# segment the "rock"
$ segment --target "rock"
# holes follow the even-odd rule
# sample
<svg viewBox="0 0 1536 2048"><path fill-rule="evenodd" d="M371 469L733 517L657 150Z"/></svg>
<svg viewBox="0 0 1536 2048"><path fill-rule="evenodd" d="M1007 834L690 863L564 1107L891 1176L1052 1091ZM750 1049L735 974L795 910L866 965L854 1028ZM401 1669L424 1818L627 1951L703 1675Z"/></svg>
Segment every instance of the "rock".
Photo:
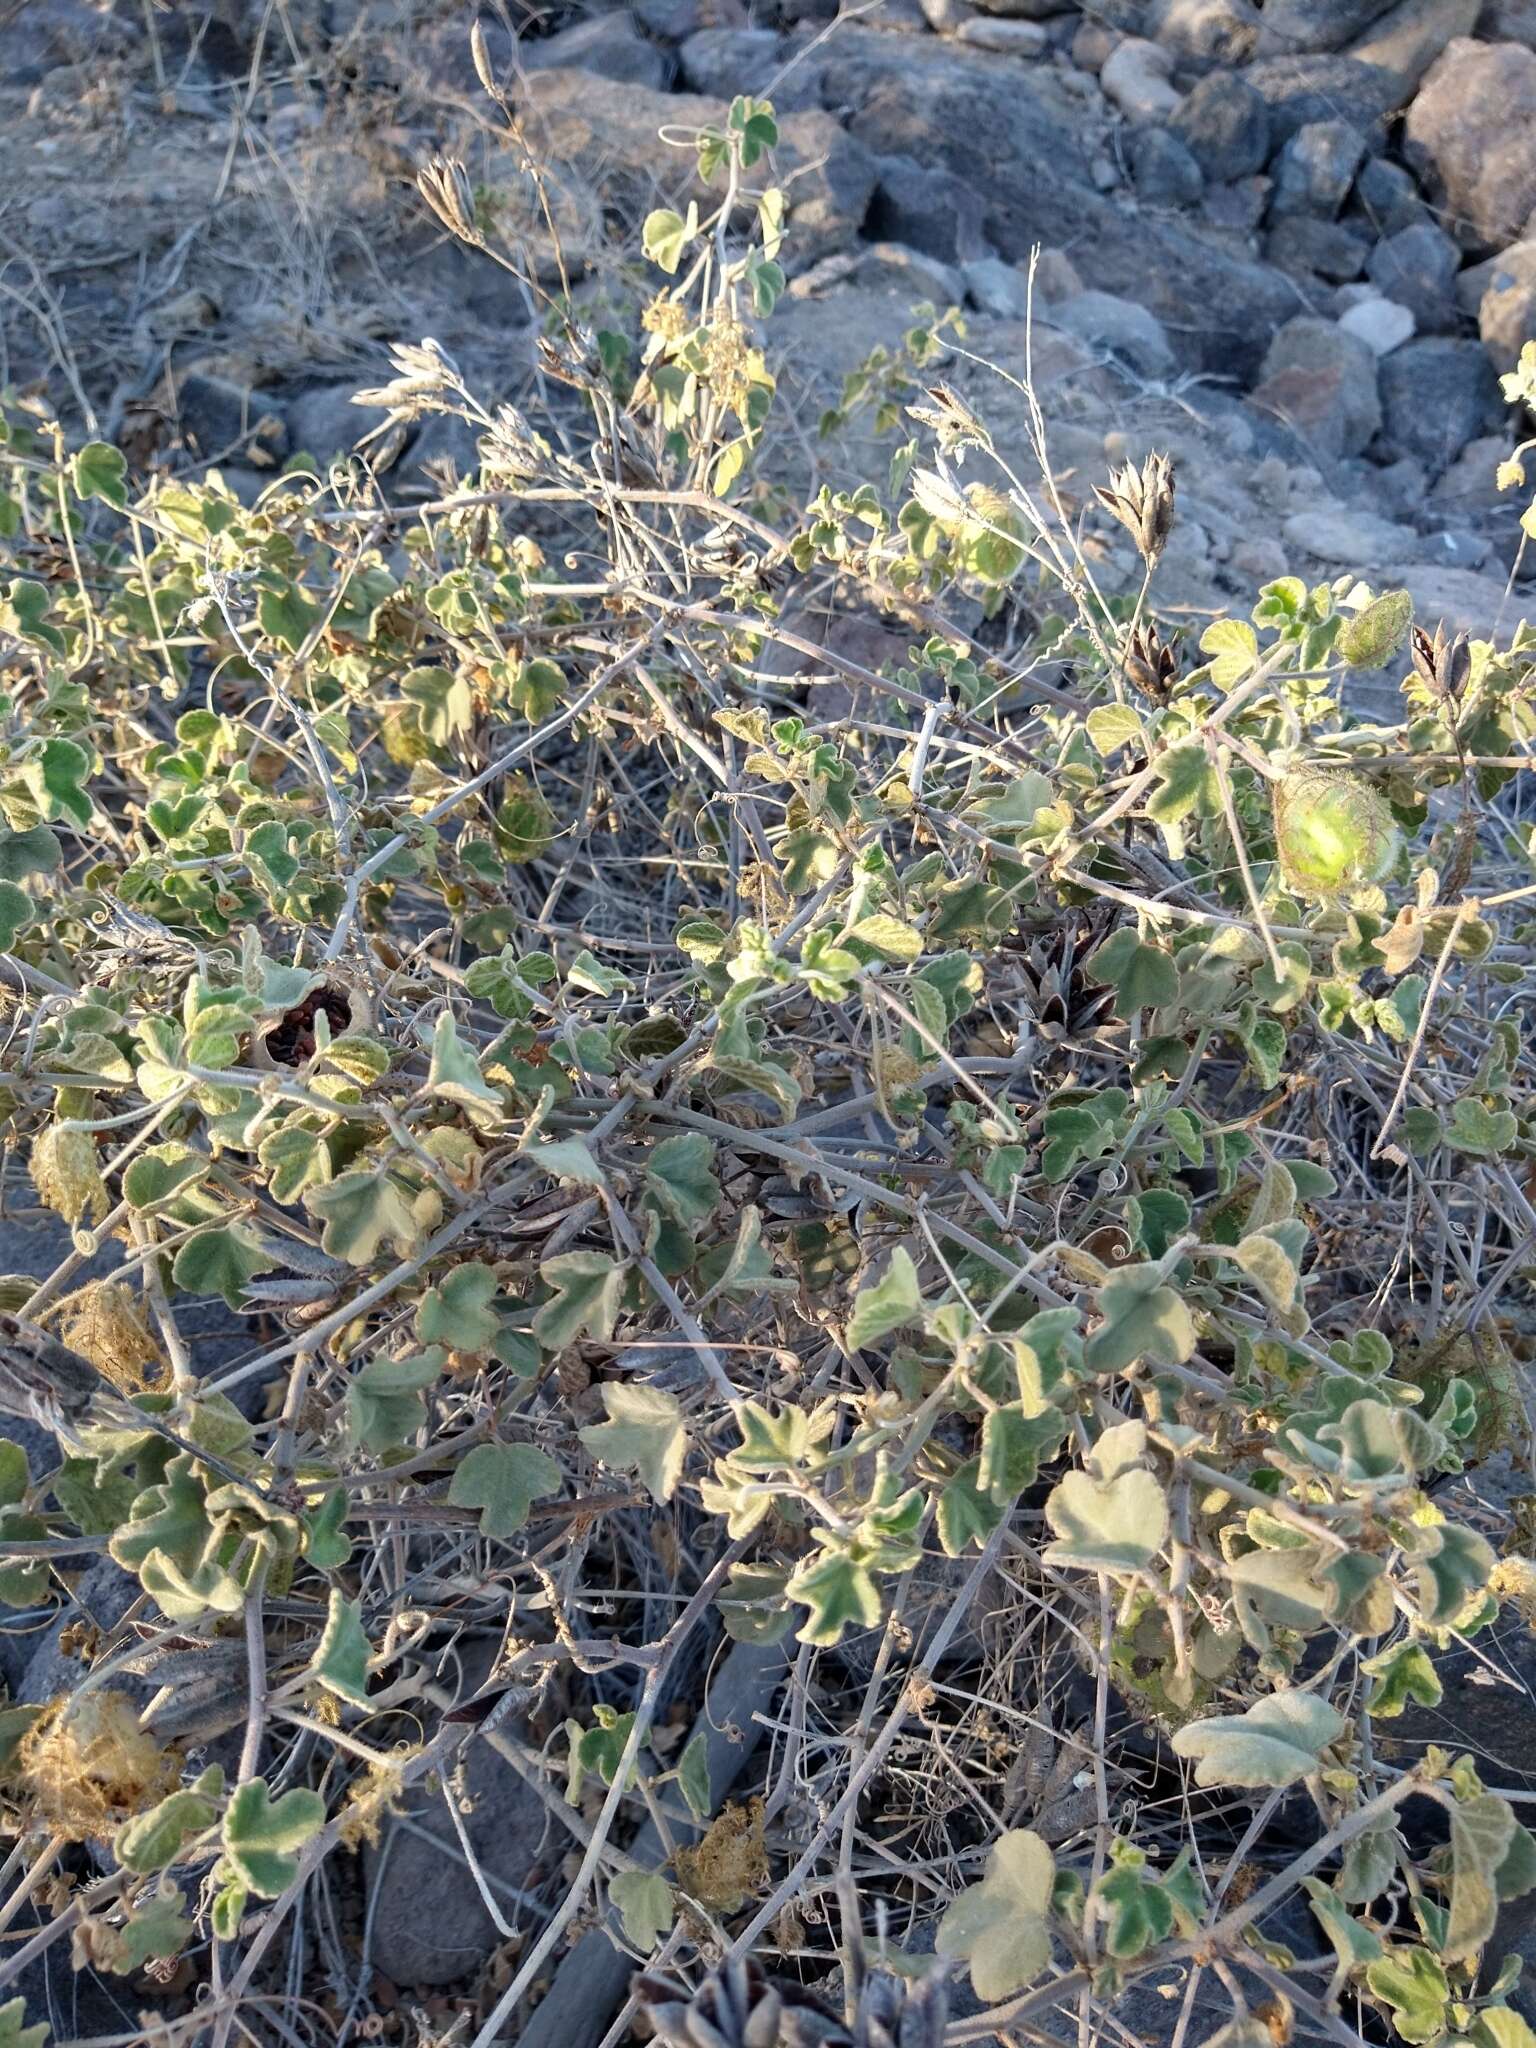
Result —
<svg viewBox="0 0 1536 2048"><path fill-rule="evenodd" d="M1263 360L1260 381L1249 402L1286 422L1317 455L1327 460L1362 452L1381 427L1381 413L1375 357L1363 341L1322 318L1299 316L1282 325Z"/></svg>
<svg viewBox="0 0 1536 2048"><path fill-rule="evenodd" d="M1470 35L1477 23L1483 0L1400 0L1398 4L1364 36L1350 45L1349 53L1355 60L1375 65L1396 75L1404 83L1406 98L1453 38Z"/></svg>
<svg viewBox="0 0 1536 2048"><path fill-rule="evenodd" d="M1455 330L1460 320L1454 286L1461 259L1457 244L1434 223L1425 222L1403 229L1379 243L1370 256L1366 272L1384 294L1410 310L1421 333L1439 333Z"/></svg>
<svg viewBox="0 0 1536 2048"><path fill-rule="evenodd" d="M1038 22L1062 13L1061 0L974 0L974 4L989 14Z"/></svg>
<svg viewBox="0 0 1536 2048"><path fill-rule="evenodd" d="M922 0L922 13L929 27L939 34L953 34L966 22L974 18L975 10L967 0Z"/></svg>
<svg viewBox="0 0 1536 2048"><path fill-rule="evenodd" d="M1120 34L1098 21L1087 18L1075 31L1070 50L1072 62L1080 69L1096 76L1119 42Z"/></svg>
<svg viewBox="0 0 1536 2048"><path fill-rule="evenodd" d="M845 252L828 259L825 268L837 267L836 283L845 280L860 288L900 294L908 307L923 298L958 307L965 298L965 282L958 269L920 251L893 242L877 241L861 244L856 251ZM791 289L817 285L817 273L810 273L795 281Z"/></svg>
<svg viewBox="0 0 1536 2048"><path fill-rule="evenodd" d="M1353 205L1373 226L1379 235L1386 236L1428 219L1429 215L1413 177L1402 166L1376 155L1363 165L1356 178Z"/></svg>
<svg viewBox="0 0 1536 2048"><path fill-rule="evenodd" d="M1161 322L1143 306L1101 291L1089 290L1054 305L1049 312L1050 322L1119 357L1136 373L1147 378L1165 377L1174 369L1174 355Z"/></svg>
<svg viewBox="0 0 1536 2048"><path fill-rule="evenodd" d="M1497 379L1480 342L1431 337L1410 342L1382 360L1380 384L1384 438L1395 451L1416 456L1435 477L1444 471L1473 437L1492 428L1501 418L1502 406Z"/></svg>
<svg viewBox="0 0 1536 2048"><path fill-rule="evenodd" d="M1432 487L1425 500L1434 517L1449 526L1472 526L1489 532L1502 551L1512 554L1520 539L1519 519L1525 504L1525 495L1517 491L1499 493L1496 481L1497 466L1510 454L1509 442L1500 434L1474 438Z"/></svg>
<svg viewBox="0 0 1536 2048"><path fill-rule="evenodd" d="M1028 274L1024 267L1008 263L997 257L985 257L962 266L965 284L972 302L983 311L1001 318L1023 320L1028 316L1030 308Z"/></svg>
<svg viewBox="0 0 1536 2048"><path fill-rule="evenodd" d="M1367 150L1363 136L1345 121L1327 121L1305 124L1285 144L1276 160L1270 215L1308 214L1331 220L1339 214Z"/></svg>
<svg viewBox="0 0 1536 2048"><path fill-rule="evenodd" d="M438 1986L475 1976L502 1941L460 1847L443 1791L435 1786L407 1794L401 1813L385 1821L379 1845L364 1852L364 1873L372 1937L366 1960L398 1986ZM546 1868L564 1853L571 1841L548 1817L538 1795L487 1743L471 1739L462 1768L461 1823L482 1873L508 1925L520 1921L519 1896L535 1883L541 1855Z"/></svg>
<svg viewBox="0 0 1536 2048"><path fill-rule="evenodd" d="M1264 40L1277 54L1338 51L1391 7L1395 0L1267 0L1263 15Z"/></svg>
<svg viewBox="0 0 1536 2048"><path fill-rule="evenodd" d="M633 13L647 34L675 44L705 28L716 27L738 28L745 25L746 16L740 0L634 0Z"/></svg>
<svg viewBox="0 0 1536 2048"><path fill-rule="evenodd" d="M79 1658L64 1653L59 1644L65 1630L85 1618L106 1635L142 1593L139 1581L105 1555L90 1564L77 1583L72 1600L66 1602L47 1631L38 1637L15 1696L21 1701L43 1703L72 1690L80 1683L84 1668ZM129 1693L142 1705L147 1703L157 1688L147 1680L125 1674L113 1680L115 1688Z"/></svg>
<svg viewBox="0 0 1536 2048"><path fill-rule="evenodd" d="M1415 324L1413 313L1403 303L1373 295L1354 304L1340 317L1339 324L1342 329L1364 341L1378 358L1388 354L1413 336Z"/></svg>
<svg viewBox="0 0 1536 2048"><path fill-rule="evenodd" d="M1170 131L1185 144L1207 178L1216 183L1243 179L1265 168L1272 144L1268 103L1235 70L1213 70L1191 90L1169 121Z"/></svg>
<svg viewBox="0 0 1536 2048"><path fill-rule="evenodd" d="M1073 296L1085 289L1083 279L1064 250L1046 247L1040 250L1035 261L1035 286L1037 297L1050 304Z"/></svg>
<svg viewBox="0 0 1536 2048"><path fill-rule="evenodd" d="M1519 239L1536 202L1536 52L1516 44L1491 45L1454 39L1428 74L1408 112L1404 133L1404 155L1461 245L1479 254L1503 248Z"/></svg>
<svg viewBox="0 0 1536 2048"><path fill-rule="evenodd" d="M525 72L570 67L621 83L632 83L659 90L670 84L674 66L669 54L642 35L628 14L607 14L563 28L550 37L520 41L518 57Z"/></svg>
<svg viewBox="0 0 1536 2048"><path fill-rule="evenodd" d="M1502 373L1514 370L1525 342L1536 337L1536 239L1515 244L1495 258L1480 298L1477 316L1482 342L1496 370Z"/></svg>
<svg viewBox="0 0 1536 2048"><path fill-rule="evenodd" d="M1523 43L1530 47L1536 47L1536 0L1487 0L1479 24L1479 33L1484 40L1492 42L1507 41Z"/></svg>
<svg viewBox="0 0 1536 2048"><path fill-rule="evenodd" d="M1182 57L1232 64L1243 63L1254 54L1259 39L1260 17L1248 0L1154 0L1151 19L1151 32L1162 46Z"/></svg>
<svg viewBox="0 0 1536 2048"><path fill-rule="evenodd" d="M975 204L961 180L942 171L926 170L912 158L888 158L880 164L877 186L869 210L869 231L881 238L901 242L948 263L962 262L979 253L984 239L975 221Z"/></svg>
<svg viewBox="0 0 1536 2048"><path fill-rule="evenodd" d="M519 109L530 141L552 167L567 167L596 196L628 219L638 219L657 202L658 132L663 126L722 127L727 106L690 95L666 94L565 69L529 76ZM792 273L809 267L827 253L852 241L863 224L876 183L876 165L867 150L828 113L803 110L780 118L780 142L774 153L774 176L793 194L793 220L782 260ZM672 203L711 200L689 155L677 151L677 164L667 164L663 176Z"/></svg>
<svg viewBox="0 0 1536 2048"><path fill-rule="evenodd" d="M1053 67L1008 65L951 43L926 42L921 65L912 63L910 42L853 25L828 42L819 58L823 104L843 110L848 134L879 157L922 157L915 176L957 194L976 244L957 249L963 261L991 252L1021 263L1037 245L1066 246L1091 252L1093 285L1143 304L1163 322L1190 367L1250 376L1272 328L1296 308L1295 288L1271 270L1234 251L1231 240L1171 213L1138 212L1094 189L1081 111L1055 89ZM915 237L887 226L874 230L910 242ZM788 248L792 249L797 223L792 215Z"/></svg>
<svg viewBox="0 0 1536 2048"><path fill-rule="evenodd" d="M1184 143L1168 129L1149 126L1133 130L1128 151L1133 181L1140 196L1149 203L1182 206L1198 204L1205 186L1201 167Z"/></svg>
<svg viewBox="0 0 1536 2048"><path fill-rule="evenodd" d="M1288 548L1309 554L1329 567L1374 570L1384 561L1410 558L1419 538L1413 530L1358 508L1335 504L1322 506L1293 515L1284 522L1281 534Z"/></svg>
<svg viewBox="0 0 1536 2048"><path fill-rule="evenodd" d="M1362 132L1373 145L1384 137L1387 120L1402 103L1403 95L1395 75L1349 58L1300 56L1262 59L1251 64L1244 74L1248 83L1264 99L1270 113L1273 143L1280 146L1301 128L1316 121L1343 120Z"/></svg>
<svg viewBox="0 0 1536 2048"><path fill-rule="evenodd" d="M1182 97L1171 82L1173 63L1171 54L1157 44L1138 37L1128 37L1115 48L1100 70L1100 83L1107 96L1133 121L1157 121L1176 111Z"/></svg>
<svg viewBox="0 0 1536 2048"><path fill-rule="evenodd" d="M1334 283L1345 283L1362 275L1370 248L1365 238L1343 223L1302 215L1279 220L1266 238L1265 251L1268 261L1291 274L1308 273Z"/></svg>
<svg viewBox="0 0 1536 2048"><path fill-rule="evenodd" d="M689 37L677 51L680 76L689 90L729 102L737 93L764 93L799 47L794 39L766 28L706 28ZM780 112L802 110L820 105L815 69L804 66L784 80L784 90L775 89L774 104Z"/></svg>
<svg viewBox="0 0 1536 2048"><path fill-rule="evenodd" d="M1218 185L1207 190L1202 206L1202 216L1214 227L1247 236L1257 229L1267 210L1271 183L1267 177L1247 177L1234 184Z"/></svg>
<svg viewBox="0 0 1536 2048"><path fill-rule="evenodd" d="M1049 33L1041 24L1027 20L974 15L959 26L956 38L964 44L1022 58L1035 58L1043 55L1049 44Z"/></svg>
<svg viewBox="0 0 1536 2048"><path fill-rule="evenodd" d="M256 451L275 464L289 451L289 427L270 397L227 377L192 366L179 373L172 399L174 424L184 445L203 462L227 461L236 454Z"/></svg>

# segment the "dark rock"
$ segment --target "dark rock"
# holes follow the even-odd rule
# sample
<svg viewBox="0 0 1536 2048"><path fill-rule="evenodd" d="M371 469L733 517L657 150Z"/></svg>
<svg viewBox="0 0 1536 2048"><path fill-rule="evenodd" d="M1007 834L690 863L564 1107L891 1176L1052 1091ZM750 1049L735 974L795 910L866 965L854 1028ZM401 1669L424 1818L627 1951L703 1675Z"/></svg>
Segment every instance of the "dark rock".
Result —
<svg viewBox="0 0 1536 2048"><path fill-rule="evenodd" d="M1237 72L1218 69L1195 85L1168 123L1170 130L1185 144L1208 179L1214 182L1234 182L1264 169L1272 144L1268 103Z"/></svg>
<svg viewBox="0 0 1536 2048"><path fill-rule="evenodd" d="M1082 128L1053 97L1044 67L1006 66L942 43L925 47L922 65L914 65L905 40L853 27L827 46L821 74L824 105L843 110L849 134L879 156L907 156L920 161L929 178L943 172L964 186L969 217L996 254L1023 262L1037 244L1092 250L1093 283L1119 296L1136 299L1162 320L1190 367L1251 374L1268 333L1295 309L1295 288L1271 269L1238 256L1220 235L1169 215L1137 214L1094 189ZM979 153L975 138L985 135L987 148Z"/></svg>
<svg viewBox="0 0 1536 2048"><path fill-rule="evenodd" d="M1398 0L1398 4L1350 47L1352 57L1390 71L1402 81L1405 100L1453 39L1471 34L1477 24L1483 0Z"/></svg>
<svg viewBox="0 0 1536 2048"><path fill-rule="evenodd" d="M72 1599L65 1602L48 1630L37 1637L16 1697L27 1702L44 1703L77 1687L85 1668L78 1658L64 1654L59 1641L65 1628L85 1618L106 1635L141 1594L139 1582L104 1554L91 1563L78 1581ZM129 1694L144 1705L157 1689L150 1681L124 1674L113 1679L114 1688Z"/></svg>
<svg viewBox="0 0 1536 2048"><path fill-rule="evenodd" d="M1380 428L1382 415L1378 392L1376 358L1366 344L1326 320L1302 315L1280 327L1263 361L1260 382L1250 397L1250 404L1283 420L1317 456L1327 460L1363 452Z"/></svg>
<svg viewBox="0 0 1536 2048"><path fill-rule="evenodd" d="M1362 214L1371 224L1378 235L1386 236L1430 218L1413 176L1401 166L1383 157L1373 156L1363 165L1356 178L1352 209Z"/></svg>
<svg viewBox="0 0 1536 2048"><path fill-rule="evenodd" d="M1050 308L1048 320L1120 359L1137 375L1150 378L1166 377L1174 367L1174 355L1161 322L1141 304L1097 290L1087 290Z"/></svg>
<svg viewBox="0 0 1536 2048"><path fill-rule="evenodd" d="M677 43L703 29L715 27L745 27L745 11L738 0L635 0L634 14L644 31L651 36Z"/></svg>
<svg viewBox="0 0 1536 2048"><path fill-rule="evenodd" d="M1536 337L1536 240L1519 242L1496 257L1479 302L1478 321L1482 342L1496 370L1502 373L1514 370L1526 341Z"/></svg>
<svg viewBox="0 0 1536 2048"><path fill-rule="evenodd" d="M352 404L352 393L370 381L365 377L313 386L289 400L286 409L295 450L310 455L322 466L350 451L360 439L386 417L382 409Z"/></svg>
<svg viewBox="0 0 1536 2048"><path fill-rule="evenodd" d="M1460 39L1453 41L1427 76L1409 111L1404 132L1404 155L1452 232L1464 247L1480 254L1497 250L1519 239L1536 204L1536 52L1517 44L1486 44Z"/></svg>
<svg viewBox="0 0 1536 2048"><path fill-rule="evenodd" d="M1342 222L1320 219L1302 214L1279 220L1266 237L1265 252L1269 262L1292 274L1310 274L1332 283L1344 283L1362 276L1370 248L1365 238Z"/></svg>
<svg viewBox="0 0 1536 2048"><path fill-rule="evenodd" d="M633 83L659 90L669 85L674 67L669 54L641 34L628 14L608 14L575 24L543 39L525 38L519 45L519 59L525 71L572 68L622 83Z"/></svg>
<svg viewBox="0 0 1536 2048"><path fill-rule="evenodd" d="M1503 408L1495 374L1480 341L1431 338L1410 342L1383 359L1380 368L1384 440L1393 452L1418 457L1434 477L1442 473L1473 437L1497 425Z"/></svg>
<svg viewBox="0 0 1536 2048"><path fill-rule="evenodd" d="M0 68L7 84L20 87L40 84L58 66L94 62L122 55L134 42L137 30L125 21L106 16L82 0L29 0L26 5L11 11L0 30Z"/></svg>
<svg viewBox="0 0 1536 2048"><path fill-rule="evenodd" d="M1132 176L1139 196L1150 203L1183 206L1198 204L1204 189L1204 176L1198 162L1182 141L1167 129L1151 126L1135 130L1130 138L1129 153Z"/></svg>
<svg viewBox="0 0 1536 2048"><path fill-rule="evenodd" d="M1388 119L1402 103L1401 87L1393 74L1348 58L1302 56L1261 59L1246 68L1246 81L1266 101L1271 117L1273 142L1279 146L1307 124L1343 119L1361 132L1373 145L1383 137Z"/></svg>
<svg viewBox="0 0 1536 2048"><path fill-rule="evenodd" d="M974 201L962 180L947 173L926 170L911 157L888 158L880 165L878 181L869 210L868 229L876 238L903 243L947 263L966 262L983 253L983 238L974 225Z"/></svg>
<svg viewBox="0 0 1536 2048"><path fill-rule="evenodd" d="M1153 0L1150 31L1162 45L1179 56L1228 64L1245 63L1255 52L1259 40L1260 16L1249 0Z"/></svg>
<svg viewBox="0 0 1536 2048"><path fill-rule="evenodd" d="M503 1938L493 1922L461 1848L447 1799L456 1799L460 1823L506 1924L521 1922L520 1903L536 1879L541 1855L547 1871L571 1845L525 1780L484 1741L472 1739L452 1786L420 1788L407 1797L401 1812L385 1822L379 1845L366 1851L364 1862L371 1940L366 1960L400 1986L438 1986L474 1976Z"/></svg>
<svg viewBox="0 0 1536 2048"><path fill-rule="evenodd" d="M1455 282L1462 255L1451 237L1428 221L1403 229L1379 243L1370 255L1366 272L1385 295L1410 309L1421 332L1431 334L1452 331L1459 325L1459 310L1455 294Z"/></svg>
<svg viewBox="0 0 1536 2048"><path fill-rule="evenodd" d="M1304 214L1332 220L1340 213L1367 149L1360 131L1340 120L1306 124L1284 144L1275 163L1271 217Z"/></svg>
<svg viewBox="0 0 1536 2048"><path fill-rule="evenodd" d="M689 90L728 101L738 93L762 94L799 47L791 38L766 28L707 28L689 37L677 52L681 78ZM802 65L773 90L775 108L784 112L820 105L815 67Z"/></svg>
<svg viewBox="0 0 1536 2048"><path fill-rule="evenodd" d="M1265 177L1253 176L1237 182L1208 188L1202 206L1203 217L1214 227L1245 235L1256 231L1266 212L1272 181Z"/></svg>
<svg viewBox="0 0 1536 2048"><path fill-rule="evenodd" d="M175 430L183 443L200 461L215 462L256 449L275 462L287 454L290 443L288 425L268 395L192 365L177 377L173 398Z"/></svg>
<svg viewBox="0 0 1536 2048"><path fill-rule="evenodd" d="M1265 41L1277 54L1323 52L1340 50L1390 8L1395 0L1267 0L1263 16Z"/></svg>

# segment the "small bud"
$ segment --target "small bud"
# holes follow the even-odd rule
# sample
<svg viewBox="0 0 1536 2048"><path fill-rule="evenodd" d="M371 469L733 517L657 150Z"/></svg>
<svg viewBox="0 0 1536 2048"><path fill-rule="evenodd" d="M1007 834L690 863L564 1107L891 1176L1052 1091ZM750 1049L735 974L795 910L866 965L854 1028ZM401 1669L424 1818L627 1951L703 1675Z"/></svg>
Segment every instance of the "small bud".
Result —
<svg viewBox="0 0 1536 2048"><path fill-rule="evenodd" d="M1172 462L1166 455L1150 454L1139 471L1129 463L1118 471L1112 471L1108 488L1095 486L1095 494L1102 506L1129 531L1149 569L1155 566L1163 551L1172 528L1174 515L1175 479Z"/></svg>

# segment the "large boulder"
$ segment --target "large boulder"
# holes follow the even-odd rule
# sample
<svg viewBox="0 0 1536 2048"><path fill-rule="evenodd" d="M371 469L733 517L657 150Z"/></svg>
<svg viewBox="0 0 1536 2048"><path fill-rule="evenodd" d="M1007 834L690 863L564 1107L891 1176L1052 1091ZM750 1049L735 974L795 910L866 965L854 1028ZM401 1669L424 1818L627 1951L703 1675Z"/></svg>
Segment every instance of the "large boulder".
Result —
<svg viewBox="0 0 1536 2048"><path fill-rule="evenodd" d="M1236 253L1220 233L1170 215L1137 214L1095 187L1079 110L1053 84L1047 67L1008 66L951 45L925 44L922 64L914 64L909 40L854 27L827 45L821 64L823 104L840 110L850 136L877 157L904 156L921 164L928 176L962 181L968 196L968 217L998 255L1025 262L1035 246L1068 246L1092 252L1093 286L1143 305L1162 321L1177 352L1191 368L1250 375L1273 328L1297 310L1296 287L1271 269Z"/></svg>
<svg viewBox="0 0 1536 2048"><path fill-rule="evenodd" d="M1273 54L1297 54L1340 50L1388 10L1395 0L1268 0L1263 13L1264 47Z"/></svg>
<svg viewBox="0 0 1536 2048"><path fill-rule="evenodd" d="M1277 158L1270 209L1272 218L1303 213L1331 220L1339 215L1366 153L1366 142L1360 131L1345 121L1334 120L1306 124L1287 141Z"/></svg>
<svg viewBox="0 0 1536 2048"><path fill-rule="evenodd" d="M695 151L667 148L657 140L660 129L723 127L728 109L724 103L688 95L671 95L562 68L529 76L519 105L530 144L547 164L592 188L627 220L639 219L656 206L708 205L720 195L700 181ZM868 151L827 112L807 111L784 116L774 160L775 178L790 194L790 219L782 259L790 271L800 271L852 241L862 227L876 183L876 166Z"/></svg>
<svg viewBox="0 0 1536 2048"><path fill-rule="evenodd" d="M1398 4L1349 50L1355 60L1375 65L1398 76L1407 91L1416 86L1453 38L1470 35L1478 21L1483 0L1398 0Z"/></svg>
<svg viewBox="0 0 1536 2048"><path fill-rule="evenodd" d="M1491 44L1458 38L1452 42L1427 76L1407 115L1403 151L1463 247L1486 254L1519 240L1536 205L1536 52L1515 43Z"/></svg>
<svg viewBox="0 0 1536 2048"><path fill-rule="evenodd" d="M1421 222L1384 239L1371 253L1366 272L1383 294L1411 311L1418 329L1425 333L1452 332L1459 326L1460 313L1455 287L1461 259L1458 247L1451 237L1431 222Z"/></svg>
<svg viewBox="0 0 1536 2048"><path fill-rule="evenodd" d="M1436 477L1446 470L1470 440L1496 426L1503 412L1497 379L1480 342L1434 337L1410 342L1384 358L1379 369L1384 438L1394 452L1415 457Z"/></svg>
<svg viewBox="0 0 1536 2048"><path fill-rule="evenodd" d="M1349 58L1302 56L1261 59L1248 67L1244 76L1269 106L1274 141L1279 145L1308 123L1342 119L1363 132L1373 143L1384 137L1387 123L1406 97L1399 79L1389 71Z"/></svg>
<svg viewBox="0 0 1536 2048"><path fill-rule="evenodd" d="M1276 334L1262 364L1260 381L1251 395L1250 404L1286 423L1317 456L1329 461L1363 452L1381 426L1376 357L1366 343L1327 320L1300 315L1286 322Z"/></svg>
<svg viewBox="0 0 1536 2048"><path fill-rule="evenodd" d="M1490 276L1478 305L1479 334L1494 366L1501 373L1513 370L1527 341L1536 338L1536 240L1518 242L1494 259Z"/></svg>
<svg viewBox="0 0 1536 2048"><path fill-rule="evenodd" d="M631 16L620 13L577 22L547 38L522 40L518 51L519 63L527 71L569 68L589 72L613 81L663 89L670 83L673 69L671 55L641 34Z"/></svg>
<svg viewBox="0 0 1536 2048"><path fill-rule="evenodd" d="M1248 177L1264 169L1272 145L1268 103L1237 71L1215 70L1197 83L1168 122L1169 130L1182 141L1207 178L1214 182L1228 182Z"/></svg>

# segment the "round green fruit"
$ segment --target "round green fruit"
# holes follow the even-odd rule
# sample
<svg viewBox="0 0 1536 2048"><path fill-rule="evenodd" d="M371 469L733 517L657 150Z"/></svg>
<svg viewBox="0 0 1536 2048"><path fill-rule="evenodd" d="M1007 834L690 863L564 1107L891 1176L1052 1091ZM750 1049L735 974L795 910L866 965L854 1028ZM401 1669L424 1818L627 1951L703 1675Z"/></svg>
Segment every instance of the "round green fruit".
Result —
<svg viewBox="0 0 1536 2048"><path fill-rule="evenodd" d="M1275 832L1283 880L1288 888L1308 898L1328 898L1382 881L1395 868L1403 838L1385 800L1371 784L1348 772L1308 769L1286 776L1274 789Z"/></svg>

